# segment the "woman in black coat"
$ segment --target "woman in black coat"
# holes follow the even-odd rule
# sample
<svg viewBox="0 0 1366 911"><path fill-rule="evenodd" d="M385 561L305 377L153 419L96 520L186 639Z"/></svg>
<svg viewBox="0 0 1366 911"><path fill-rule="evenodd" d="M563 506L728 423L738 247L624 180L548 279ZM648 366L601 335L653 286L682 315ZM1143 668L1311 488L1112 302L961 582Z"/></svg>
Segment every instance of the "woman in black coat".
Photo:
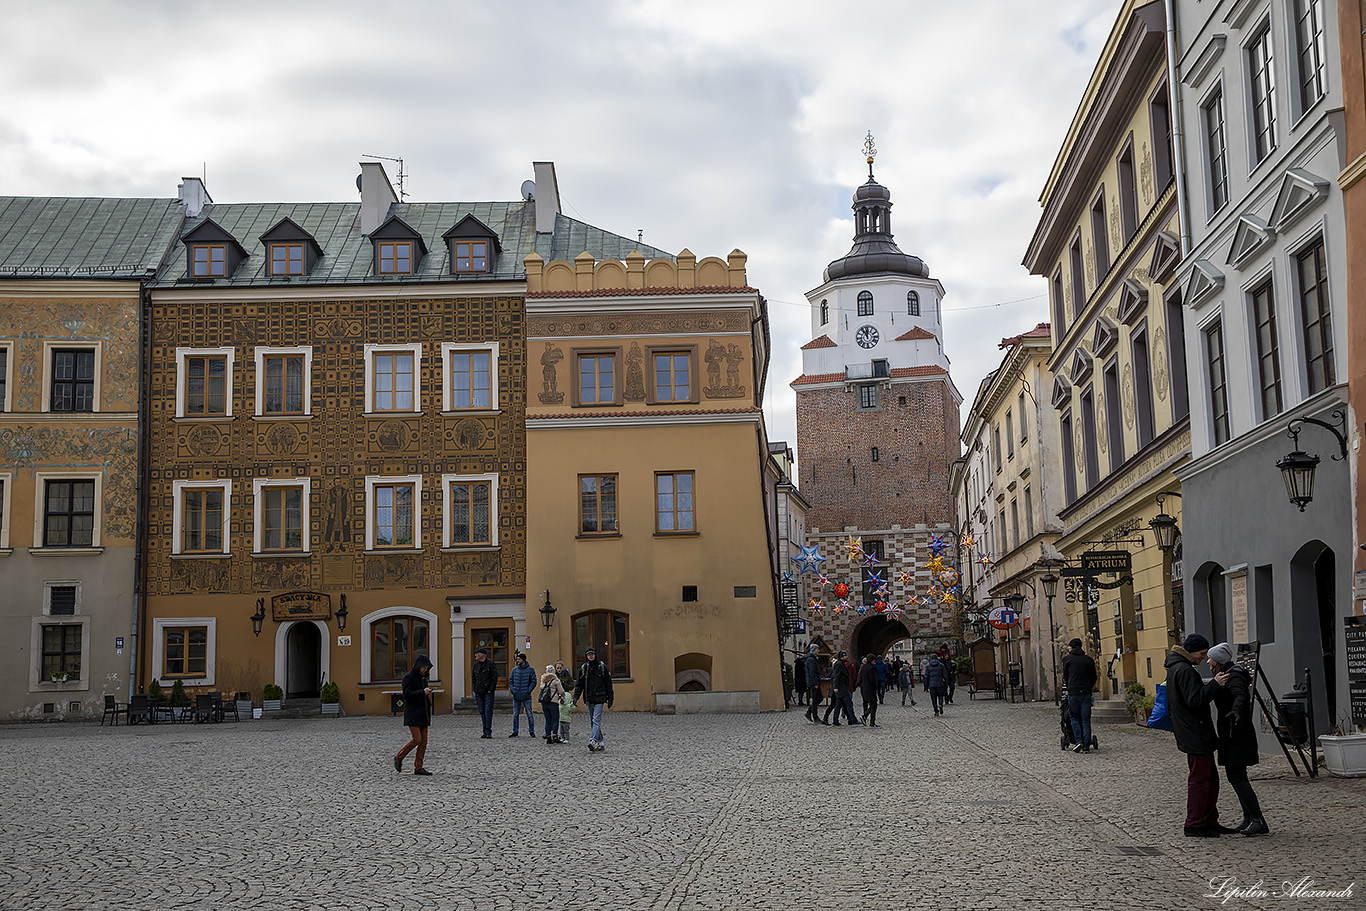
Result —
<svg viewBox="0 0 1366 911"><path fill-rule="evenodd" d="M878 704L878 684L876 670L871 656L865 655L862 659L858 675L858 682L863 704L863 721L868 727L875 728L879 726L876 722L876 712Z"/></svg>
<svg viewBox="0 0 1366 911"><path fill-rule="evenodd" d="M393 757L396 771L402 772L403 760L410 751L416 749L414 775L432 775L424 767L424 762L431 716L428 698L433 690L427 683L433 663L424 655L419 655L413 667L404 677L401 685L404 704L404 722L409 728L412 739Z"/></svg>
<svg viewBox="0 0 1366 911"><path fill-rule="evenodd" d="M1238 797L1245 817L1235 831L1247 836L1266 834L1270 831L1263 818L1258 799L1248 779L1247 767L1259 762L1258 740L1252 718L1251 677L1247 670L1234 662L1232 647L1226 643L1221 643L1209 649L1207 659L1221 686L1214 694L1219 764L1224 766L1226 776Z"/></svg>

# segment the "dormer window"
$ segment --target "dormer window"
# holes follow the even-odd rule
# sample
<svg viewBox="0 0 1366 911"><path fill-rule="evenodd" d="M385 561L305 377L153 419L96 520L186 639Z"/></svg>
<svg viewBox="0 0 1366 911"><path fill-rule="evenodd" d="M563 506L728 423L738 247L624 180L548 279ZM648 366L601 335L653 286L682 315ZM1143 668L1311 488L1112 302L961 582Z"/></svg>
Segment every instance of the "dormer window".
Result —
<svg viewBox="0 0 1366 911"><path fill-rule="evenodd" d="M226 260L226 245L199 244L191 247L192 261L192 268L191 272L194 277L221 277L225 276Z"/></svg>
<svg viewBox="0 0 1366 911"><path fill-rule="evenodd" d="M260 240L267 250L269 275L273 277L304 276L312 274L316 263L322 255L322 250L312 235L286 216L276 223L272 228L260 236Z"/></svg>
<svg viewBox="0 0 1366 911"><path fill-rule="evenodd" d="M370 237L374 245L374 274L399 276L415 274L420 271L423 256L428 252L420 234L397 216L391 218L373 232Z"/></svg>
<svg viewBox="0 0 1366 911"><path fill-rule="evenodd" d="M304 247L302 243L276 243L271 245L271 275L304 275Z"/></svg>
<svg viewBox="0 0 1366 911"><path fill-rule="evenodd" d="M246 258L246 251L234 237L209 218L205 218L195 227L181 236L180 240L185 245L187 254L186 271L191 279L208 280L231 277L242 260Z"/></svg>
<svg viewBox="0 0 1366 911"><path fill-rule="evenodd" d="M410 274L412 270L412 243L405 241L396 242L382 242L378 244L378 256L379 266L378 270L380 274Z"/></svg>
<svg viewBox="0 0 1366 911"><path fill-rule="evenodd" d="M484 272L488 271L487 243L483 241L459 241L454 244L455 255L454 260L456 272Z"/></svg>
<svg viewBox="0 0 1366 911"><path fill-rule="evenodd" d="M456 275L488 273L495 271L497 254L501 252L501 245L495 232L473 215L467 215L444 234L443 239L447 242L450 261L450 273Z"/></svg>

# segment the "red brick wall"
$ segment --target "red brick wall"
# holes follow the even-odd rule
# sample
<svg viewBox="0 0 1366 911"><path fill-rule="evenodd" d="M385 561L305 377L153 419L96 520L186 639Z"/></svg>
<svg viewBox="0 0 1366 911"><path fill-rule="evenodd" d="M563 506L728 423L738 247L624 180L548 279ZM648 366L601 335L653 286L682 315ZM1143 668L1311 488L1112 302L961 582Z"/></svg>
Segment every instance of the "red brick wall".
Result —
<svg viewBox="0 0 1366 911"><path fill-rule="evenodd" d="M947 382L935 379L880 387L880 410L858 411L857 389L797 390L797 451L801 492L813 503L807 518L807 528L838 532L848 526L873 529L945 524L957 527L955 505L949 490L950 463L959 455L959 413ZM878 461L872 461L872 447L878 447Z"/></svg>

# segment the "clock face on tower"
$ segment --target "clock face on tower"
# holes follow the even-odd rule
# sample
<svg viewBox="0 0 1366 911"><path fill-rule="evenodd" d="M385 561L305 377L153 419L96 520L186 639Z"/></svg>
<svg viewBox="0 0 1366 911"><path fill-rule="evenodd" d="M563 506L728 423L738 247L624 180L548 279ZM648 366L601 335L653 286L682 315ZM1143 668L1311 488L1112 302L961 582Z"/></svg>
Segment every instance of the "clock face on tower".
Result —
<svg viewBox="0 0 1366 911"><path fill-rule="evenodd" d="M855 340L860 347L867 348L872 348L879 342L879 335L878 331L874 326L868 325L863 325L857 329L855 336Z"/></svg>

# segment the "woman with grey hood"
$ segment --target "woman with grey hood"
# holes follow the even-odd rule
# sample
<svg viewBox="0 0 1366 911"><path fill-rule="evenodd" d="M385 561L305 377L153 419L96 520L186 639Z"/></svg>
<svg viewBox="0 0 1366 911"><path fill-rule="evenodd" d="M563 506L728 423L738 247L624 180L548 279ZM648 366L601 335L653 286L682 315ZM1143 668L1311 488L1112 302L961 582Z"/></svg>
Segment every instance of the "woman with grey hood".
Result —
<svg viewBox="0 0 1366 911"><path fill-rule="evenodd" d="M433 688L427 684L432 665L426 655L419 655L410 671L404 677L401 685L404 705L404 721L411 733L411 740L394 756L394 766L397 772L402 772L404 759L410 751L416 749L414 775L431 776L431 772L425 769L424 762L431 716L429 700Z"/></svg>
<svg viewBox="0 0 1366 911"><path fill-rule="evenodd" d="M1232 647L1227 643L1220 643L1208 649L1207 660L1221 686L1213 695L1216 714L1217 751L1219 764L1224 766L1226 778L1238 797L1243 813L1243 822L1232 831L1247 836L1269 834L1269 828L1264 820L1258 799L1248 779L1247 767L1259 762L1258 740L1252 717L1251 690L1251 677L1248 670L1235 662Z"/></svg>

